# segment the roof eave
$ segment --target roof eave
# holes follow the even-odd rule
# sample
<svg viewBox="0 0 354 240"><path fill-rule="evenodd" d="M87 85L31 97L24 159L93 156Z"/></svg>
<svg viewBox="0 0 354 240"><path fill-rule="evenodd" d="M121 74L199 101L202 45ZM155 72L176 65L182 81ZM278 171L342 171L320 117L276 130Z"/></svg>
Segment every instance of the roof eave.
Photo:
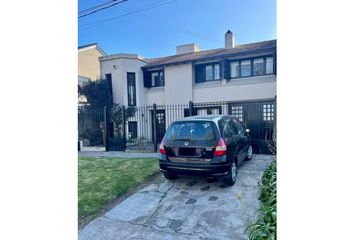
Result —
<svg viewBox="0 0 354 240"><path fill-rule="evenodd" d="M160 64L156 64L150 65L148 64L142 67L143 70L146 70L152 68L162 68L162 67L174 65L191 63L203 60L208 61L208 60L224 58L231 57L231 56L234 57L246 55L245 57L248 55L259 53L260 54L265 53L269 51L273 51L274 52L276 51L276 47L271 47L267 48L259 49L256 50L246 51L235 53L223 54L215 56L205 57L198 58L189 60L185 60L168 63Z"/></svg>

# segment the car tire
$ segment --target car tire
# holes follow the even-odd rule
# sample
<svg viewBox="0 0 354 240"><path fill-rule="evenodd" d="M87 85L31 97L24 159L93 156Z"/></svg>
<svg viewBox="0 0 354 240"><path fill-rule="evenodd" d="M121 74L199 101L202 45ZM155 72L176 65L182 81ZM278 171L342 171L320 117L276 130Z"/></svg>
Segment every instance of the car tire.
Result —
<svg viewBox="0 0 354 240"><path fill-rule="evenodd" d="M235 184L237 175L237 165L236 161L233 161L228 171L228 175L226 176L224 180L225 184L229 186L233 186Z"/></svg>
<svg viewBox="0 0 354 240"><path fill-rule="evenodd" d="M173 180L177 178L177 175L168 173L169 172L164 172L163 174L165 178L169 180Z"/></svg>
<svg viewBox="0 0 354 240"><path fill-rule="evenodd" d="M249 145L247 152L247 157L246 155L245 161L247 161L251 160L251 159L253 155L253 150L251 145Z"/></svg>

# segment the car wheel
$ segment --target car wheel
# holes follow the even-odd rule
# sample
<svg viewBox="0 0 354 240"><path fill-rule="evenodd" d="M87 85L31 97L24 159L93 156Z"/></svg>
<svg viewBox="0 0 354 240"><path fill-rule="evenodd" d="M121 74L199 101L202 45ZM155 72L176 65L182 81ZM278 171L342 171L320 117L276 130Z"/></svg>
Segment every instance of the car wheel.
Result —
<svg viewBox="0 0 354 240"><path fill-rule="evenodd" d="M250 145L247 151L247 155L245 161L247 161L251 160L253 154L253 150L251 145Z"/></svg>
<svg viewBox="0 0 354 240"><path fill-rule="evenodd" d="M235 161L233 161L229 169L228 174L225 179L225 184L229 186L230 186L234 185L236 181L237 171L237 165Z"/></svg>
<svg viewBox="0 0 354 240"><path fill-rule="evenodd" d="M177 178L177 175L168 173L169 172L165 172L163 173L165 178L169 180L173 180Z"/></svg>

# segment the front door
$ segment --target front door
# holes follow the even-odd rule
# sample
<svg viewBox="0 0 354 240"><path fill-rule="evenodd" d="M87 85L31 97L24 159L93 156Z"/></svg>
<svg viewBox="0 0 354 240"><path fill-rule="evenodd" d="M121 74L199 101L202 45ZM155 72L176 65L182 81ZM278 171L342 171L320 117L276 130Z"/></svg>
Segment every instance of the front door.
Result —
<svg viewBox="0 0 354 240"><path fill-rule="evenodd" d="M156 136L157 142L161 142L161 141L164 136L166 128L165 114L165 110L156 110ZM152 138L154 142L154 130L153 117L153 113L152 116Z"/></svg>

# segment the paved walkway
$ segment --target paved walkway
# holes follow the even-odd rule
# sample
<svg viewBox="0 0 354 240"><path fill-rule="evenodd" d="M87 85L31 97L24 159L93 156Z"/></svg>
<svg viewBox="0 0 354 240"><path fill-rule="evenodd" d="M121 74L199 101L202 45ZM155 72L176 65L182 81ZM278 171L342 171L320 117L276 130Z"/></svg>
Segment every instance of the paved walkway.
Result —
<svg viewBox="0 0 354 240"><path fill-rule="evenodd" d="M204 178L180 177L172 182L167 180L160 184L151 184L132 195L103 216L96 219L79 232L79 240L143 239L152 240L167 239L180 240L191 239L225 240L232 239L248 239L243 230L253 218L259 206L258 195L258 183L261 179L263 172L269 164L272 157L268 155L255 155L251 161L243 163L239 169L236 184L232 187L227 187L220 181L207 183Z"/></svg>
<svg viewBox="0 0 354 240"><path fill-rule="evenodd" d="M159 153L135 153L131 152L113 151L106 152L104 151L79 151L78 154L81 157L112 157L131 158L149 158L158 157Z"/></svg>

